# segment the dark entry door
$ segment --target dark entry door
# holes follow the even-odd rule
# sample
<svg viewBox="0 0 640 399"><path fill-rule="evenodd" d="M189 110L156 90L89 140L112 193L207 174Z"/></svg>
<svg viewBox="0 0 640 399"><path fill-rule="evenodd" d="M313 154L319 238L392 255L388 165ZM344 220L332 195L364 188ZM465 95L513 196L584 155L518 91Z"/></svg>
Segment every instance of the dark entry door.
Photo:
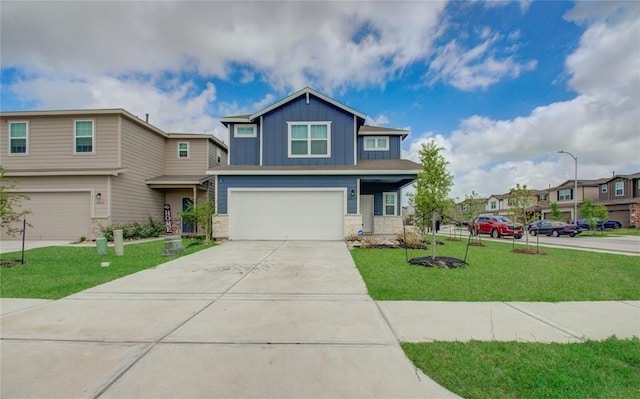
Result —
<svg viewBox="0 0 640 399"><path fill-rule="evenodd" d="M185 221L183 217L182 222L182 233L193 233L195 232L194 225L195 224ZM192 205L193 201L191 198L185 197L183 198L182 199L182 210L185 211Z"/></svg>

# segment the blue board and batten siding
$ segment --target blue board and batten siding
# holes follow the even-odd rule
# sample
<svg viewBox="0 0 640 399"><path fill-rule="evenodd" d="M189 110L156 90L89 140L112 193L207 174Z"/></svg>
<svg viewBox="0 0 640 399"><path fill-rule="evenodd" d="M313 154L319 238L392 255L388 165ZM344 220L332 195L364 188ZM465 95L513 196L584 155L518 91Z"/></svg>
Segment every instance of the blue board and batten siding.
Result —
<svg viewBox="0 0 640 399"><path fill-rule="evenodd" d="M261 119L263 136L262 145L262 165L267 166L296 165L354 165L354 158L355 116L310 94L308 104L306 96L302 96L290 102L263 115ZM331 144L330 157L290 158L288 152L288 122L331 122ZM258 165L260 161L259 147L260 143L260 120L251 122L257 124L257 138L234 138L233 133L233 126L229 125L230 139L231 165ZM363 120L359 118L358 123L363 124Z"/></svg>
<svg viewBox="0 0 640 399"><path fill-rule="evenodd" d="M302 189L307 188L311 190L319 188L345 188L347 193L347 214L357 214L357 196L350 196L351 190L357 191L357 177L351 176L243 176L218 176L218 187L217 212L220 214L227 214L228 210L228 188L257 188L272 189L289 188Z"/></svg>
<svg viewBox="0 0 640 399"><path fill-rule="evenodd" d="M388 136L389 144L389 150L383 151L364 151L364 142L365 138L370 137L378 137L376 136L359 136L357 142L358 140L358 159L367 160L394 159L401 159L401 136Z"/></svg>
<svg viewBox="0 0 640 399"><path fill-rule="evenodd" d="M259 124L256 124L256 128L257 132L256 137L246 137L238 138L234 137L235 125L230 123L229 128L229 135L230 145L229 149L230 153L230 165L259 165L259 151L260 129Z"/></svg>

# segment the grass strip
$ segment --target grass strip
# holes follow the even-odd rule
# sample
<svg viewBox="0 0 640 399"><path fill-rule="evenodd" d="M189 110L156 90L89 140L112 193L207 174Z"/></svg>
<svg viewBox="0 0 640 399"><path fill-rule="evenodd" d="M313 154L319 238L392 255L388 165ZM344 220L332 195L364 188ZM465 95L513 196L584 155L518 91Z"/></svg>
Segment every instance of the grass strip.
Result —
<svg viewBox="0 0 640 399"><path fill-rule="evenodd" d="M437 382L453 392L467 399L522 398L570 399L599 398L640 398L640 342L638 338L623 340L612 337L606 340L566 344L553 343L483 342L478 341L460 342L401 343L402 348L415 365Z"/></svg>
<svg viewBox="0 0 640 399"><path fill-rule="evenodd" d="M97 285L143 270L198 251L209 247L203 244L188 246L194 241L184 239L185 251L176 256L162 256L164 241L160 240L134 244L129 244L124 247L124 255L120 257L115 256L114 249L110 246L108 255L98 256L95 247L58 246L30 249L25 254L26 264L0 268L0 296L6 298L27 298L58 299ZM1 254L1 259L20 259L20 253ZM110 262L110 267L101 267L101 262Z"/></svg>
<svg viewBox="0 0 640 399"><path fill-rule="evenodd" d="M404 249L353 249L351 253L372 297L377 300L467 301L541 301L545 302L623 300L640 300L640 257L599 253L546 247L542 249L547 255L537 255L513 253L511 245L484 241L484 247L470 247L467 260L469 267L458 269L428 268L406 264ZM445 241L445 245L437 246L437 255L464 258L466 243ZM409 258L430 256L431 250L409 250Z"/></svg>

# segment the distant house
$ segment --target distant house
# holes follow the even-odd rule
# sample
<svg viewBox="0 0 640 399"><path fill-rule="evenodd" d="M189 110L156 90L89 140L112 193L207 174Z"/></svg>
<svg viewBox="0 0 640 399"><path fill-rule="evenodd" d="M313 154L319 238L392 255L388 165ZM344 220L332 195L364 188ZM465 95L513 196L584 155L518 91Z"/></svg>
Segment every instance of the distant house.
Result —
<svg viewBox="0 0 640 399"><path fill-rule="evenodd" d="M609 212L609 219L621 222L624 228L633 225L640 228L640 172L627 175L616 175L599 183L597 202L604 204L607 208Z"/></svg>
<svg viewBox="0 0 640 399"><path fill-rule="evenodd" d="M406 130L364 125L366 115L307 87L253 114L222 117L221 121L229 130L229 165L208 171L216 180L216 215L213 220L215 236L233 239L288 239L339 240L359 233L394 234L402 229L401 189L416 180L420 165L401 158L401 142L409 134Z"/></svg>
<svg viewBox="0 0 640 399"><path fill-rule="evenodd" d="M0 162L6 171L5 175L18 183L14 193L26 194L30 199L22 204L31 211L28 220L33 227L27 229L26 236L30 239L55 239L76 240L81 238L94 239L100 235L101 228L108 225L145 222L150 216L162 220L165 205L169 205L175 233L191 232L193 227L182 223L177 213L197 198L214 198L215 180L204 172L227 162L227 146L211 135L191 134L168 134L122 109L96 109L92 110L0 112Z"/></svg>

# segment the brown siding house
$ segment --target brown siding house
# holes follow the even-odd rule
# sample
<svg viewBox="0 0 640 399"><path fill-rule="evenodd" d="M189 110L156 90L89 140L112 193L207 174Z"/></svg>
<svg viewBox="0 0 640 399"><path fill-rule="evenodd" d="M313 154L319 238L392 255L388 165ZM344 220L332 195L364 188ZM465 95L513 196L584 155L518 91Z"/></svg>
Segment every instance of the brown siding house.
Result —
<svg viewBox="0 0 640 399"><path fill-rule="evenodd" d="M122 109L100 109L92 110L0 112L0 164L5 170L5 176L16 183L15 193L28 195L29 200L23 201L23 206L31 211L27 218L32 227L28 227L25 234L28 239L53 239L76 240L81 238L94 239L100 235L101 228L113 224L126 224L146 221L149 216L161 220L165 204L170 205L176 233L184 232L177 213L183 208L183 204L198 198L213 198L215 187L205 171L213 168L210 152L221 153L226 160L227 146L211 135L166 133ZM188 142L188 157L178 156L179 142Z"/></svg>

